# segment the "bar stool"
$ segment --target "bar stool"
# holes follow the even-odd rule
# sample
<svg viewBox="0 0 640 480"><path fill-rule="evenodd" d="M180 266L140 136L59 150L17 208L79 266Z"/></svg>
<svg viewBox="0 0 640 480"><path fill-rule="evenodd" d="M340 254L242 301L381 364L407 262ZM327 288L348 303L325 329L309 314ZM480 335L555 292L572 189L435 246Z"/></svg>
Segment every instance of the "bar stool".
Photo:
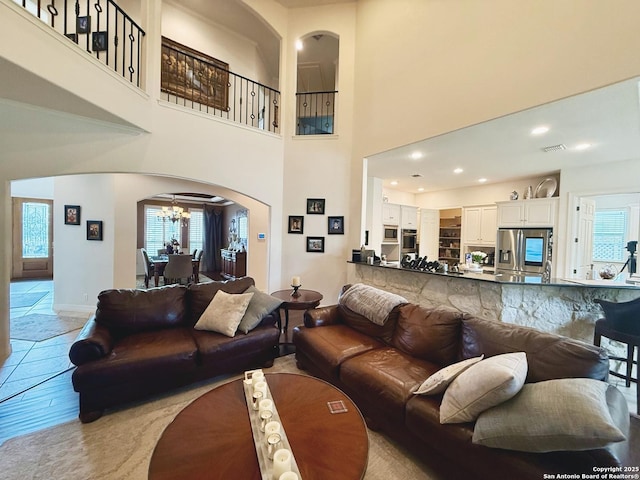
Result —
<svg viewBox="0 0 640 480"><path fill-rule="evenodd" d="M610 355L608 359L626 362L626 373L622 374L610 369L610 374L625 380L626 387L630 387L631 383L636 383L637 410L640 414L640 391L638 387L638 375L636 370L636 378L632 376L633 364L637 366L640 359L640 298L630 301L617 303L599 299L593 300L600 305L606 317L595 322L594 345L600 346L602 336L627 345L627 358ZM638 356L634 362L634 354L637 347Z"/></svg>

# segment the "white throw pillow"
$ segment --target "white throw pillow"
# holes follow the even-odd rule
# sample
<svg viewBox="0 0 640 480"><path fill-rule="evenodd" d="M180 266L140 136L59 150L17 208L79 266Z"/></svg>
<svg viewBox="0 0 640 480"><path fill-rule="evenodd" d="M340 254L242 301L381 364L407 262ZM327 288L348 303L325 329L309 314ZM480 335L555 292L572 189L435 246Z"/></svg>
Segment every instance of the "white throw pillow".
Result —
<svg viewBox="0 0 640 480"><path fill-rule="evenodd" d="M443 393L454 379L463 372L483 359L484 355L483 356L471 358L455 363L443 368L430 376L413 392L414 394L433 395Z"/></svg>
<svg viewBox="0 0 640 480"><path fill-rule="evenodd" d="M258 326L264 317L275 310L281 305L283 301L260 291L255 286L251 286L244 292L254 294L238 327L238 330L246 334L253 329Z"/></svg>
<svg viewBox="0 0 640 480"><path fill-rule="evenodd" d="M229 337L234 337L239 324L254 294L253 293L233 294L229 294L221 290L218 290L212 300L199 319L194 328L200 330L214 331L225 335Z"/></svg>
<svg viewBox="0 0 640 480"><path fill-rule="evenodd" d="M523 351L493 356L475 364L460 374L446 389L440 409L440 423L458 423L474 421L480 413L511 398L518 393L524 384L528 369L526 355Z"/></svg>
<svg viewBox="0 0 640 480"><path fill-rule="evenodd" d="M605 382L584 378L566 378L546 381L525 385L520 392L512 399L480 414L475 425L473 436L473 443L498 448L530 452L541 452L575 450L589 450L603 447L613 442L623 441L629 424L629 415L626 400L620 391Z"/></svg>

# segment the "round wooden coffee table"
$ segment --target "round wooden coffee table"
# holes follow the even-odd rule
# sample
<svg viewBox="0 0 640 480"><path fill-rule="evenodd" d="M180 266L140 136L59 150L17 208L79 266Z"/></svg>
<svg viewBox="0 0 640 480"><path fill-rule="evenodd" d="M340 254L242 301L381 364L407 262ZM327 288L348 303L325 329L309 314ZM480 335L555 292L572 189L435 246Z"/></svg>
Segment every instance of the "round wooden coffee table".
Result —
<svg viewBox="0 0 640 480"><path fill-rule="evenodd" d="M289 321L289 310L305 310L315 308L317 307L323 298L322 294L316 291L304 289L298 289L298 296L291 296L293 289L289 289L287 290L281 290L271 293L271 295L283 301L280 308L284 309L285 313L285 322L284 331L287 332ZM282 331L282 327L280 324L280 328Z"/></svg>
<svg viewBox="0 0 640 480"><path fill-rule="evenodd" d="M162 434L151 457L148 479L153 480L188 478L262 480L251 429L242 380L240 379L220 386L201 396L180 412ZM368 460L368 438L366 426L359 410L345 394L327 382L308 376L293 374L267 374L266 378L301 475L302 480L360 480L364 477ZM331 414L326 402L343 400L348 412Z"/></svg>

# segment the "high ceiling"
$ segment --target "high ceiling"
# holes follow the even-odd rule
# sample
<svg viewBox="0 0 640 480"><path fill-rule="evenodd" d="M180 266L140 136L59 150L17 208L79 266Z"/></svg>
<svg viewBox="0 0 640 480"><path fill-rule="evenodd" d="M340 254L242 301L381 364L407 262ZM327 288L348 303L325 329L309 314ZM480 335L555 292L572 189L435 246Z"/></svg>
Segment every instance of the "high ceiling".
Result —
<svg viewBox="0 0 640 480"><path fill-rule="evenodd" d="M358 0L275 0L279 3L288 8L310 7L314 6L334 4L343 3L354 3Z"/></svg>
<svg viewBox="0 0 640 480"><path fill-rule="evenodd" d="M520 112L368 157L368 175L384 179L383 187L418 194L421 187L426 192L480 185L477 180L484 177L489 184L557 173L562 169L631 159L640 157L640 117L638 93L638 79L631 79L620 83ZM541 124L550 128L546 134L535 136L530 131ZM567 149L544 152L542 148L563 144ZM576 145L591 143L590 149L576 150ZM424 155L417 160L410 157L415 151ZM463 168L463 173L453 174L454 168ZM392 180L399 182L395 187L390 184Z"/></svg>

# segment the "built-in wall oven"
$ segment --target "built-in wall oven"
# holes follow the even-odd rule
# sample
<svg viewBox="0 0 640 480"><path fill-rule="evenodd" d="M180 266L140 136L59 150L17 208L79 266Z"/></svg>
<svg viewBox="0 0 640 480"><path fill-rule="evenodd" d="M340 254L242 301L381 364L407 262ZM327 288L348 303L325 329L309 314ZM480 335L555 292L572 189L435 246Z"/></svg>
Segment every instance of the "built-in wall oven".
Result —
<svg viewBox="0 0 640 480"><path fill-rule="evenodd" d="M417 250L417 230L413 229L402 229L401 233L402 237L402 243L401 241L402 249L402 253L415 253Z"/></svg>

